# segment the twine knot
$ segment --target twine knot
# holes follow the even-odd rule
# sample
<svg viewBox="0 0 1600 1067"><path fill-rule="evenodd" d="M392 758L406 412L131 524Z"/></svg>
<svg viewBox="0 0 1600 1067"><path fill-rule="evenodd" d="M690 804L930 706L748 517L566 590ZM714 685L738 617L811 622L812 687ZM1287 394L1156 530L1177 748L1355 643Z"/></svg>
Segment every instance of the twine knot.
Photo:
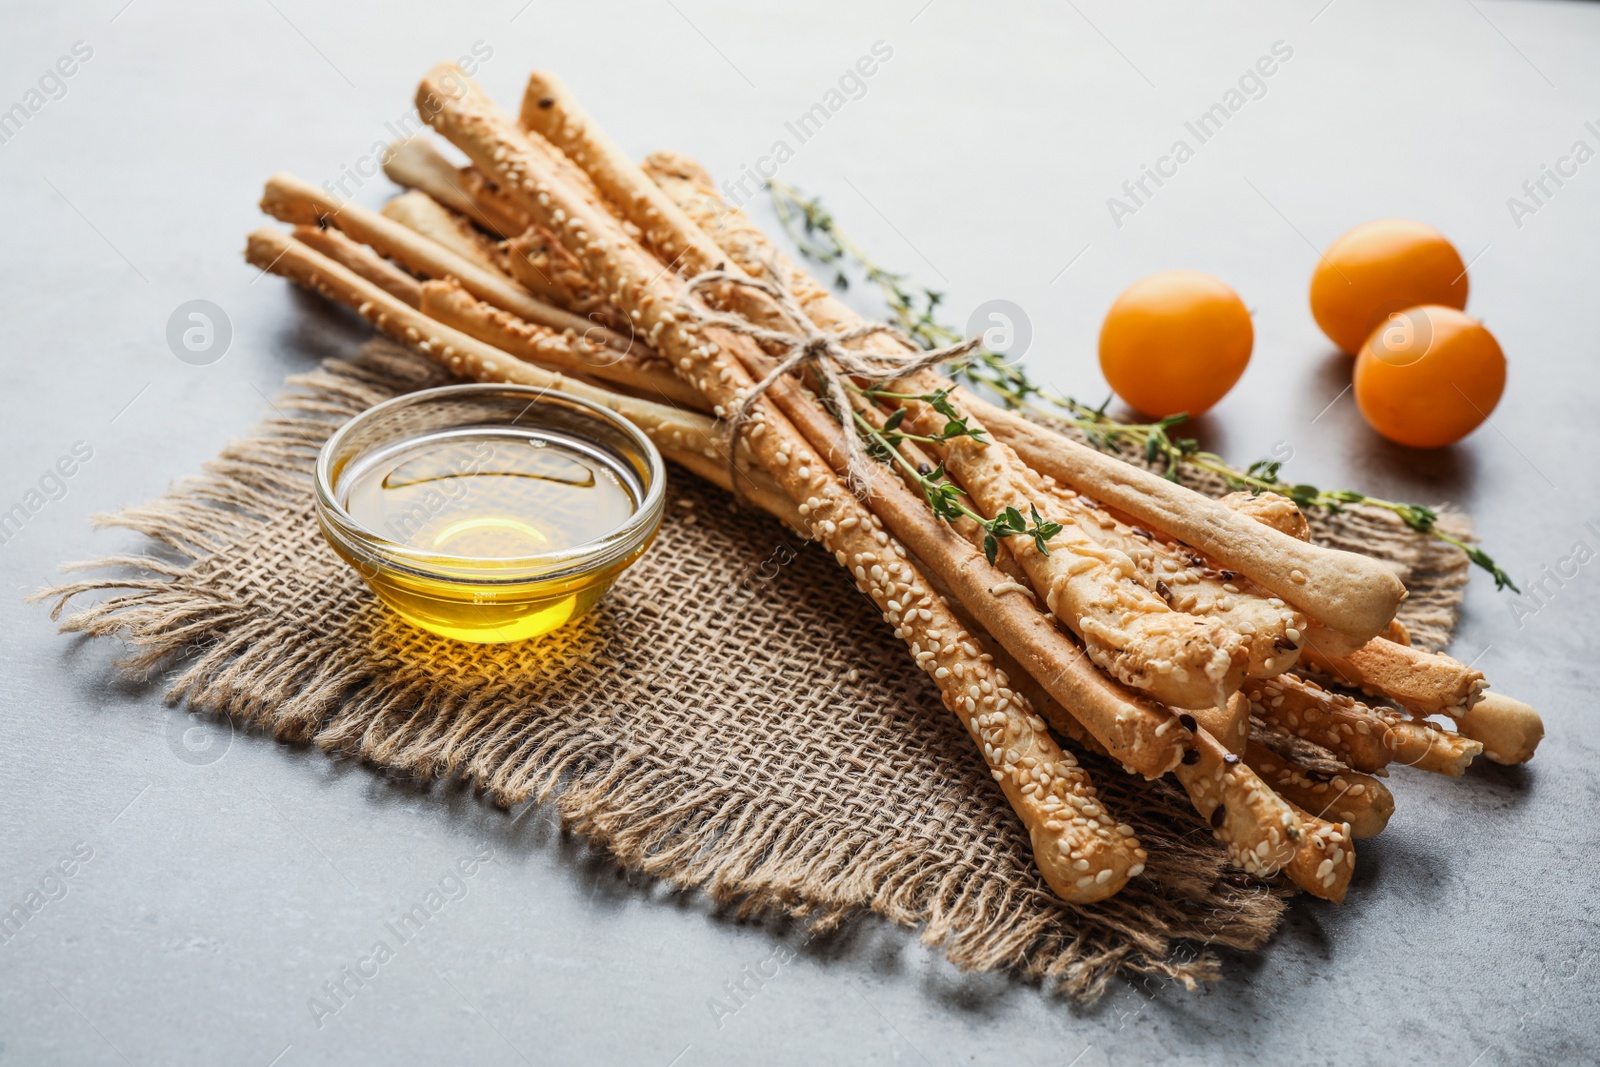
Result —
<svg viewBox="0 0 1600 1067"><path fill-rule="evenodd" d="M848 328L824 329L815 324L775 270L769 270L770 278L758 278L722 270L709 270L690 278L679 298L679 308L702 325L724 329L786 352L774 367L742 397L736 409L726 416L729 432L728 462L737 497L739 483L734 457L740 435L755 403L783 376L810 371L820 385L823 399L843 425L847 483L853 492L862 493L868 481L868 458L853 427L854 409L850 399L848 379L858 379L870 386L895 380L966 355L980 347L981 337L932 350L921 350L911 338L887 323L866 323ZM744 318L717 312L694 298L699 289L721 285L739 286L762 292L774 302L792 328L788 330L765 328ZM867 352L848 345L874 334L886 334L901 342L902 353Z"/></svg>

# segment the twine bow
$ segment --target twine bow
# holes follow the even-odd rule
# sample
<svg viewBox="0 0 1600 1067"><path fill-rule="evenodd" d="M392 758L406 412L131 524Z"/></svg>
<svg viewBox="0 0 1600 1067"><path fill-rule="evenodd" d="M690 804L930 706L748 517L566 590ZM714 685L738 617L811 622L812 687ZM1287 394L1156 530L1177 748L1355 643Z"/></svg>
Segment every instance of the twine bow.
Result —
<svg viewBox="0 0 1600 1067"><path fill-rule="evenodd" d="M679 299L679 308L700 323L752 338L768 348L787 349L786 354L741 400L737 408L725 417L729 427L728 464L736 495L739 482L733 457L744 425L755 403L784 375L810 370L823 390L825 399L843 425L847 485L858 494L868 482L868 458L853 427L853 408L845 381L852 377L873 385L905 377L970 353L981 345L981 337L944 347L921 352L914 341L889 324L869 323L844 329L822 329L813 322L788 287L779 282L721 270L709 270L689 279ZM698 290L713 285L735 285L760 291L772 299L795 329L790 331L765 328L738 316L722 314L693 299ZM903 343L904 355L862 351L846 345L875 334L888 334Z"/></svg>

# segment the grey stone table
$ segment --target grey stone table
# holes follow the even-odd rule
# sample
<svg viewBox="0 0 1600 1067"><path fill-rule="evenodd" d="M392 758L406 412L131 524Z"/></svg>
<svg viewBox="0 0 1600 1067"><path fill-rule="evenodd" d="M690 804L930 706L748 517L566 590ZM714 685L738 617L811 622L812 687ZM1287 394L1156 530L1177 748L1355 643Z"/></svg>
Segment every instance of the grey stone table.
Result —
<svg viewBox="0 0 1600 1067"><path fill-rule="evenodd" d="M1309 1L1276 4L831 2L763 11L727 0L355 4L101 0L7 6L0 43L0 315L5 337L0 508L27 511L0 544L6 671L0 689L0 908L50 898L0 942L0 1063L985 1063L1595 1063L1597 980L1594 670L1600 563L1566 563L1578 542L1600 549L1593 413L1600 400L1600 161L1571 159L1576 141L1600 149L1600 8L1573 3ZM1119 985L1094 1009L1074 1009L1007 977L961 975L908 932L873 923L800 951L732 1016L717 1019L707 1004L796 932L729 921L698 900L627 878L532 811L514 820L453 789L428 789L196 720L115 674L113 644L63 638L24 595L53 580L58 562L138 547L132 534L91 531L86 516L154 497L263 415L283 376L359 346L364 329L245 266L239 255L263 178L282 168L377 204L389 190L364 157L406 123L413 84L432 61L476 53L486 87L510 101L533 65L558 68L630 151L677 146L733 178L782 158L781 177L820 192L883 260L946 292L955 314L1002 297L1027 310L1036 373L1092 399L1103 391L1093 353L1099 317L1121 287L1158 268L1201 268L1233 283L1256 313L1257 353L1240 387L1198 427L1209 446L1241 461L1288 449L1298 479L1468 508L1497 558L1525 584L1547 574L1540 599L1518 601L1475 574L1455 651L1544 712L1550 737L1529 769L1476 768L1463 783L1397 773L1398 815L1370 846L1345 907L1298 902L1279 939L1201 992ZM1366 429L1345 390L1350 369L1314 329L1304 297L1317 250L1354 223L1391 214L1431 220L1472 259L1472 311L1491 325L1510 356L1510 386L1492 422L1458 447L1425 456L1386 446ZM464 860L473 873L457 898L361 985L347 980L392 920ZM232 330L225 356L204 366L175 359L165 334L174 309L199 298L222 307ZM1245 81L1236 110L1201 143L1187 128L1277 48L1272 77ZM1163 184L1126 191L1181 138L1195 151ZM871 77L847 76L878 45Z"/></svg>

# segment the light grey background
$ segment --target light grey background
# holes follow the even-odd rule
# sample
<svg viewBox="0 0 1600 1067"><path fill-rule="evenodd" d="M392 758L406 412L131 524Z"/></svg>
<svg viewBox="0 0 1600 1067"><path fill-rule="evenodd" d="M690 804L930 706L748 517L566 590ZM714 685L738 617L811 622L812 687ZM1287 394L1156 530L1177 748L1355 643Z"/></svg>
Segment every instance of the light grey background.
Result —
<svg viewBox="0 0 1600 1067"><path fill-rule="evenodd" d="M834 2L764 7L724 0L358 4L102 0L6 6L0 43L0 108L10 107L79 39L94 55L0 152L0 318L4 331L0 511L15 503L79 440L94 455L0 552L8 603L0 617L7 667L0 689L0 909L18 903L77 842L94 855L0 953L0 1063L861 1063L1426 1062L1458 1065L1597 1061L1594 656L1600 564L1590 563L1527 618L1475 574L1455 651L1544 712L1550 736L1528 770L1475 769L1462 783L1396 772L1399 809L1386 835L1365 846L1348 905L1297 902L1279 939L1202 992L1118 985L1097 1008L1078 1011L1008 977L960 975L911 933L867 922L851 936L803 946L795 931L732 923L699 901L626 879L533 811L515 821L456 790L413 785L194 719L115 675L113 643L63 638L23 595L55 580L57 563L139 547L130 533L90 531L86 516L153 498L263 416L284 375L357 347L366 330L240 261L263 179L280 168L320 183L354 162L403 117L422 71L483 41L493 51L480 80L509 104L533 65L558 69L628 150L679 147L726 176L755 161L879 39L894 55L781 171L828 202L882 259L947 292L955 319L989 298L1013 299L1031 315L1035 373L1097 401L1096 328L1114 294L1146 272L1183 266L1216 273L1256 312L1256 357L1240 387L1201 425L1207 444L1243 463L1286 443L1296 478L1470 509L1491 551L1526 582L1600 530L1594 443L1600 160L1589 162L1518 227L1506 202L1580 138L1600 148L1600 8L1572 3L1344 0L1262 4ZM1359 221L1392 214L1432 221L1472 260L1472 304L1509 353L1510 385L1490 427L1437 455L1389 448L1366 429L1347 394L1348 365L1314 329L1304 295L1318 249ZM1119 229L1106 203L1279 40L1294 51L1255 99ZM495 854L452 904L319 1028L307 1000L369 952L386 923L482 846ZM201 297L227 310L233 345L209 367L180 362L163 340L172 309ZM707 1001L784 941L800 952L720 1029ZM381 177L358 191L372 205L390 191Z"/></svg>

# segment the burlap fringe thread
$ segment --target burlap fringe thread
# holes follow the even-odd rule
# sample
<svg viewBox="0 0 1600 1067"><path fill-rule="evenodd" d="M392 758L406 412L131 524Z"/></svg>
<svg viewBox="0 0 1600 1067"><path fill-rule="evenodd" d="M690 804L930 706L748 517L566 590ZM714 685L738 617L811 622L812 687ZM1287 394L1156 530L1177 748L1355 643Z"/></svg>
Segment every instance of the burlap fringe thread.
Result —
<svg viewBox="0 0 1600 1067"><path fill-rule="evenodd" d="M63 630L123 638L133 649L123 668L139 677L174 668L169 698L265 732L428 780L459 779L506 807L533 799L629 869L707 894L742 917L776 911L828 929L864 909L911 927L964 970L1008 969L1083 1002L1098 997L1116 974L1157 976L1192 986L1221 972L1215 948L1256 949L1275 932L1287 890L1233 872L1181 793L1169 783L1145 783L1085 756L1109 808L1132 824L1151 853L1147 874L1104 905L1071 908L1053 896L1032 867L1027 839L954 716L835 564L763 516L733 510L726 495L677 470L660 541L588 618L536 644L469 648L414 631L384 612L319 537L310 506L309 469L333 426L380 400L445 380L431 364L385 342L373 342L354 361L335 360L294 379L275 416L159 500L95 521L139 531L163 549L79 566L119 572L50 589L57 615L79 595L104 597L67 617ZM1462 555L1407 531L1386 514L1358 510L1316 520L1318 539L1394 560L1412 590L1403 618L1421 643L1438 648L1448 639L1467 574Z"/></svg>

